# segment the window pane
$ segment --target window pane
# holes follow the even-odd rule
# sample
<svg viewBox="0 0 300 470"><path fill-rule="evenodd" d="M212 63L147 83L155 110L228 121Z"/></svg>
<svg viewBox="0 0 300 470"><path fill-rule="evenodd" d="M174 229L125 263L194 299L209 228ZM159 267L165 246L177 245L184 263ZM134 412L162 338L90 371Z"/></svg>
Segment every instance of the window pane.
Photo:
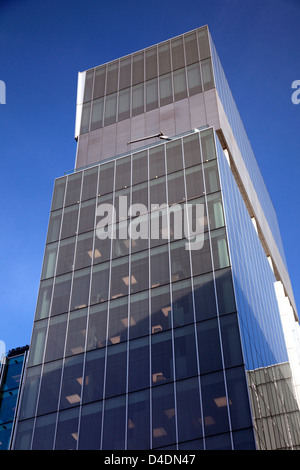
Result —
<svg viewBox="0 0 300 470"><path fill-rule="evenodd" d="M56 210L62 207L63 206L65 190L66 182L67 178L63 177L65 178L60 178L55 181L55 184L53 194L52 202L51 211Z"/></svg>
<svg viewBox="0 0 300 470"><path fill-rule="evenodd" d="M92 401L102 400L103 396L104 381L105 359L105 350L103 349L92 351L87 353L86 358L85 371L83 385L83 403L94 402Z"/></svg>
<svg viewBox="0 0 300 470"><path fill-rule="evenodd" d="M106 126L108 125L116 122L116 117L117 99L117 95L118 94L114 93L106 96L105 103L104 125Z"/></svg>
<svg viewBox="0 0 300 470"><path fill-rule="evenodd" d="M208 33L206 28L202 29L199 29L197 33L201 59L205 59L205 58L210 56L210 48L209 44Z"/></svg>
<svg viewBox="0 0 300 470"><path fill-rule="evenodd" d="M161 287L151 290L151 329L152 333L156 333L161 331L166 330L171 328L171 306L170 289L169 284L165 286Z"/></svg>
<svg viewBox="0 0 300 470"><path fill-rule="evenodd" d="M81 401L81 389L83 380L83 360L84 356L82 354L73 357L67 358L64 365L61 395L60 400L60 409L65 408L73 407L79 405Z"/></svg>
<svg viewBox="0 0 300 470"><path fill-rule="evenodd" d="M204 91L208 90L214 87L214 83L212 65L210 57L209 59L203 60L201 62L202 75Z"/></svg>
<svg viewBox="0 0 300 470"><path fill-rule="evenodd" d="M88 103L83 104L82 109L81 123L80 134L83 134L89 132L90 116L91 106L91 102L86 102Z"/></svg>
<svg viewBox="0 0 300 470"><path fill-rule="evenodd" d="M175 432L175 414L174 391L173 384L168 384L164 386L154 388L152 394L152 436L153 448L166 446L175 443L176 439Z"/></svg>
<svg viewBox="0 0 300 470"><path fill-rule="evenodd" d="M51 415L42 416L37 418L35 428L32 446L32 450L51 450L53 449L55 429L56 427L56 414L49 414Z"/></svg>
<svg viewBox="0 0 300 470"><path fill-rule="evenodd" d="M193 63L199 60L198 53L197 41L196 32L194 32L184 36L185 53L186 59L186 64L188 65Z"/></svg>
<svg viewBox="0 0 300 470"><path fill-rule="evenodd" d="M237 365L241 365L243 362L243 355L241 345L241 341L238 323L237 316L236 314L230 314L220 318L221 329L222 339L222 343L225 367L233 367Z"/></svg>
<svg viewBox="0 0 300 470"><path fill-rule="evenodd" d="M192 259L193 273L194 275L203 274L207 272L212 271L212 265L210 247L209 238L208 233L204 233L204 243L202 248L197 250L193 250L192 255Z"/></svg>
<svg viewBox="0 0 300 470"><path fill-rule="evenodd" d="M133 55L132 60L132 84L134 85L136 84L144 81L144 53L143 51Z"/></svg>
<svg viewBox="0 0 300 470"><path fill-rule="evenodd" d="M71 305L71 309L77 309L82 308L87 306L89 301L90 277L90 268L85 269L81 270L75 272L73 280L72 296Z"/></svg>
<svg viewBox="0 0 300 470"><path fill-rule="evenodd" d="M216 228L223 227L225 224L223 209L221 197L221 193L217 193L219 194L212 194L208 196L207 197L208 209L209 219L210 229L212 230Z"/></svg>
<svg viewBox="0 0 300 470"><path fill-rule="evenodd" d="M132 255L131 260L131 269L130 288L130 292L133 293L144 290L148 289L149 285L149 255L148 251L143 251Z"/></svg>
<svg viewBox="0 0 300 470"><path fill-rule="evenodd" d="M233 287L231 269L225 269L215 273L216 281L217 295L218 301L219 315L224 315L228 313L231 313L236 311L235 297Z"/></svg>
<svg viewBox="0 0 300 470"><path fill-rule="evenodd" d="M29 365L35 365L41 363L43 358L45 342L46 334L47 330L48 320L46 319L34 323L30 350L29 361Z"/></svg>
<svg viewBox="0 0 300 470"><path fill-rule="evenodd" d="M187 68L188 85L189 95L189 96L193 96L194 95L202 92L202 88L200 72L200 68L198 63L191 65Z"/></svg>
<svg viewBox="0 0 300 470"><path fill-rule="evenodd" d="M117 91L118 83L118 61L110 63L109 63L107 67L107 77L106 94L108 94L113 93Z"/></svg>
<svg viewBox="0 0 300 470"><path fill-rule="evenodd" d="M130 282L129 275L129 261L127 256L123 258L117 259L112 261L111 272L111 290L110 295L112 299L125 295L128 295Z"/></svg>
<svg viewBox="0 0 300 470"><path fill-rule="evenodd" d="M215 161L203 164L205 182L206 188L206 193L210 193L215 192L220 190L220 186L218 170L217 164L215 159Z"/></svg>
<svg viewBox="0 0 300 470"><path fill-rule="evenodd" d="M20 418L25 419L35 415L37 399L38 394L39 390L41 371L41 365L36 367L28 368L26 372L26 376L24 384L20 413Z"/></svg>
<svg viewBox="0 0 300 470"><path fill-rule="evenodd" d="M59 417L58 422L56 439L55 450L75 450L77 446L78 430L79 408L75 408L77 409L67 410L59 413Z"/></svg>
<svg viewBox="0 0 300 470"><path fill-rule="evenodd" d="M90 311L89 318L88 328L87 349L92 349L101 348L106 345L106 336L107 314L107 303L104 303L90 307Z"/></svg>
<svg viewBox="0 0 300 470"><path fill-rule="evenodd" d="M84 171L83 176L83 181L81 199L83 201L91 198L96 197L98 180L98 167L96 167Z"/></svg>
<svg viewBox="0 0 300 470"><path fill-rule="evenodd" d="M178 441L184 441L202 437L202 419L200 405L199 387L198 378L194 378L189 380L181 381L176 383L177 408L178 422Z"/></svg>
<svg viewBox="0 0 300 470"><path fill-rule="evenodd" d="M74 204L79 202L80 198L81 189L82 173L83 172L79 172L68 176L66 193L65 202L65 206Z"/></svg>
<svg viewBox="0 0 300 470"><path fill-rule="evenodd" d="M171 43L168 42L161 44L158 46L159 62L159 75L162 75L166 73L171 71L170 47L170 44Z"/></svg>
<svg viewBox="0 0 300 470"><path fill-rule="evenodd" d="M75 235L77 231L77 222L78 218L79 204L77 204L72 206L68 207L64 210L62 227L61 238L67 238Z"/></svg>
<svg viewBox="0 0 300 470"><path fill-rule="evenodd" d="M203 162L205 162L216 158L216 154L214 138L214 134L212 129L208 129L200 133L201 138L201 142L203 157Z"/></svg>
<svg viewBox="0 0 300 470"><path fill-rule="evenodd" d="M222 360L220 340L218 323L217 319L206 320L197 324L198 343L199 355L200 373L203 374L216 371L222 369Z"/></svg>
<svg viewBox="0 0 300 470"><path fill-rule="evenodd" d="M116 191L122 189L127 188L131 183L131 157L129 156L127 157L121 158L116 160L116 174L115 189Z"/></svg>
<svg viewBox="0 0 300 470"><path fill-rule="evenodd" d="M186 80L185 69L178 69L180 70L176 70L173 74L174 88L174 95L175 101L183 99L187 97L187 87Z"/></svg>
<svg viewBox="0 0 300 470"><path fill-rule="evenodd" d="M66 349L66 356L78 354L84 352L85 346L86 333L87 323L87 309L81 309L81 310L70 313Z"/></svg>
<svg viewBox="0 0 300 470"><path fill-rule="evenodd" d="M213 277L212 272L211 274L207 274L194 278L194 293L195 305L196 317L197 321L199 321L214 317L217 315L216 303L214 285Z"/></svg>
<svg viewBox="0 0 300 470"><path fill-rule="evenodd" d="M212 247L214 263L214 269L218 269L226 267L230 265L226 234L225 229L219 229L211 232L212 243Z"/></svg>
<svg viewBox="0 0 300 470"><path fill-rule="evenodd" d="M80 429L78 447L79 450L96 450L100 449L101 432L102 424L102 402L98 402L83 407L82 410L80 422Z"/></svg>
<svg viewBox="0 0 300 470"><path fill-rule="evenodd" d="M203 410L205 434L207 436L230 431L229 430L227 400L224 382L223 372L216 372L218 373L208 374L201 377L201 387Z"/></svg>
<svg viewBox="0 0 300 470"><path fill-rule="evenodd" d="M181 36L180 38L174 39L171 41L172 55L172 66L173 70L183 67L184 67L184 58L183 43L183 39Z"/></svg>
<svg viewBox="0 0 300 470"><path fill-rule="evenodd" d="M199 144L199 133L196 133L189 136L183 138L184 157L185 165L186 168L196 165L201 163L200 142Z"/></svg>
<svg viewBox="0 0 300 470"><path fill-rule="evenodd" d="M92 280L91 295L90 304L94 304L105 301L108 299L109 275L109 263L104 263L97 265L93 268L92 275Z"/></svg>
<svg viewBox="0 0 300 470"><path fill-rule="evenodd" d="M157 49L155 45L153 48L151 48L147 49L145 53L146 69L146 80L148 80L152 78L157 77Z"/></svg>
<svg viewBox="0 0 300 470"><path fill-rule="evenodd" d="M62 214L62 210L58 210L50 214L48 231L47 236L47 243L49 243L58 240L59 238L61 224Z"/></svg>
<svg viewBox="0 0 300 470"><path fill-rule="evenodd" d="M171 205L177 203L183 202L185 199L185 193L184 176L183 171L180 171L167 176L168 192L168 204Z"/></svg>
<svg viewBox="0 0 300 470"><path fill-rule="evenodd" d="M119 92L119 98L118 117L118 121L120 121L126 119L130 117L130 89L124 89Z"/></svg>
<svg viewBox="0 0 300 470"><path fill-rule="evenodd" d="M69 307L70 296L71 282L71 274L66 274L56 278L54 288L52 304L51 312L51 316L68 311Z"/></svg>
<svg viewBox="0 0 300 470"><path fill-rule="evenodd" d="M131 339L139 337L145 335L149 334L149 296L148 291L129 296L130 298L130 323L129 338Z"/></svg>
<svg viewBox="0 0 300 470"><path fill-rule="evenodd" d="M127 445L127 449L131 450L135 450L142 449L140 450L150 449L150 399L149 390L130 394L128 400L128 410Z"/></svg>
<svg viewBox="0 0 300 470"><path fill-rule="evenodd" d="M127 88L125 87L130 87L131 83L131 57L127 57L120 60L120 71L119 88L122 89Z"/></svg>
<svg viewBox="0 0 300 470"><path fill-rule="evenodd" d="M79 221L79 228L78 233L81 233L89 230L93 230L95 226L95 215L96 203L96 199L91 199L87 201L82 203L81 202Z"/></svg>
<svg viewBox="0 0 300 470"><path fill-rule="evenodd" d="M148 111L154 109L158 107L158 82L157 77L153 79L146 82L146 111Z"/></svg>
<svg viewBox="0 0 300 470"><path fill-rule="evenodd" d="M149 175L150 179L156 178L165 174L165 164L164 145L160 145L156 147L154 147L149 149Z"/></svg>
<svg viewBox="0 0 300 470"><path fill-rule="evenodd" d="M140 114L144 112L144 83L136 85L132 88L132 116L134 116Z"/></svg>
<svg viewBox="0 0 300 470"><path fill-rule="evenodd" d="M125 442L126 410L126 402L125 397L119 397L107 400L106 400L104 404L104 414L103 435L102 450L121 450L125 449Z"/></svg>
<svg viewBox="0 0 300 470"><path fill-rule="evenodd" d="M203 196L205 193L204 186L202 169L202 165L198 165L187 169L185 175L186 175L186 179L187 197L188 199L196 197Z"/></svg>
<svg viewBox="0 0 300 470"><path fill-rule="evenodd" d="M75 241L76 243L75 237L72 237L61 241L59 247L58 260L57 262L56 275L58 275L66 273L72 271L74 267L74 261Z"/></svg>
<svg viewBox="0 0 300 470"><path fill-rule="evenodd" d="M196 346L195 337L195 332L194 325L190 325L185 327L179 328L174 330L174 340L175 362L176 380L178 380L198 375L197 358Z"/></svg>
<svg viewBox="0 0 300 470"><path fill-rule="evenodd" d="M128 298L126 297L124 298L118 299L110 302L109 309L109 313L108 344L114 344L122 342L127 340L128 332Z"/></svg>
<svg viewBox="0 0 300 470"><path fill-rule="evenodd" d="M38 414L44 414L52 412L57 411L59 394L60 387L60 383L62 368L62 361L50 362L52 363L45 364L42 376L41 386L39 398L38 410Z"/></svg>
<svg viewBox="0 0 300 470"><path fill-rule="evenodd" d="M169 276L169 262L168 245L163 245L163 246L152 249L150 253L151 273L151 287L156 287L164 283L168 283L170 279Z"/></svg>
<svg viewBox="0 0 300 470"><path fill-rule="evenodd" d="M122 394L126 392L126 386L127 364L127 347L126 343L120 343L109 347L107 351L106 383L105 388L105 396L108 397Z"/></svg>
<svg viewBox="0 0 300 470"><path fill-rule="evenodd" d="M93 238L94 232L89 232L78 236L76 248L75 265L75 269L78 269L90 266L93 258L97 258L98 254L95 247L95 250L93 254Z"/></svg>
<svg viewBox="0 0 300 470"><path fill-rule="evenodd" d="M160 205L165 204L166 204L167 199L166 194L166 177L164 176L151 181L150 182L150 205L151 211L158 209Z"/></svg>
<svg viewBox="0 0 300 470"><path fill-rule="evenodd" d="M100 165L99 185L98 194L99 196L105 194L109 193L113 191L114 181L114 162L111 162L106 164Z"/></svg>
<svg viewBox="0 0 300 470"><path fill-rule="evenodd" d="M226 375L228 394L228 398L230 406L230 412L232 429L238 429L250 427L252 426L252 421L250 409L249 398L249 393L247 387L247 383L245 375L245 371L243 367L234 368L226 370Z"/></svg>
<svg viewBox="0 0 300 470"><path fill-rule="evenodd" d="M46 318L49 314L50 305L53 287L53 279L48 279L50 280L42 281L40 285L35 316L35 320Z"/></svg>
<svg viewBox="0 0 300 470"><path fill-rule="evenodd" d="M102 239L98 238L96 233L94 245L93 260L93 265L104 262L109 260L110 256L111 246L111 240L108 236L104 239ZM90 257L90 253L88 251L89 255Z"/></svg>
<svg viewBox="0 0 300 470"><path fill-rule="evenodd" d="M167 173L171 173L183 169L183 165L182 148L181 139L180 139L175 140L175 141L167 143L166 147Z"/></svg>
<svg viewBox="0 0 300 470"><path fill-rule="evenodd" d="M171 257L171 276L172 282L191 277L190 262L190 254L189 250L187 250L185 246L186 242L185 240L179 240L179 241L171 243L170 247Z"/></svg>
<svg viewBox="0 0 300 470"><path fill-rule="evenodd" d="M192 323L194 320L193 304L192 291L191 278L181 282L172 283L172 303L173 319L173 323L174 327L180 326L185 324Z"/></svg>
<svg viewBox="0 0 300 470"><path fill-rule="evenodd" d="M173 363L172 340L171 334L170 330L165 332L159 333L152 336L151 341L151 349L152 385L160 385L163 383L173 380Z"/></svg>
<svg viewBox="0 0 300 470"><path fill-rule="evenodd" d="M160 106L163 106L172 102L173 100L172 85L171 74L165 74L167 75L160 76L159 84L160 88Z"/></svg>
<svg viewBox="0 0 300 470"><path fill-rule="evenodd" d="M45 249L45 252L43 266L41 278L44 279L51 277L54 275L56 259L57 249L58 243L52 243L54 244L47 245Z"/></svg>
<svg viewBox="0 0 300 470"><path fill-rule="evenodd" d="M63 357L64 355L65 341L67 325L67 314L62 314L64 315L59 315L54 317L50 319L48 335L46 349L45 358L45 362L59 359Z"/></svg>
<svg viewBox="0 0 300 470"><path fill-rule="evenodd" d="M146 182L148 178L148 160L147 151L141 151L143 152L139 152L132 155L132 184L134 185L142 182Z"/></svg>
<svg viewBox="0 0 300 470"><path fill-rule="evenodd" d="M102 66L104 67L100 67L95 70L95 74L94 93L93 98L96 99L104 96L105 88L106 68L106 66Z"/></svg>
<svg viewBox="0 0 300 470"><path fill-rule="evenodd" d="M128 390L129 392L149 387L150 385L150 373L149 350L149 337L146 337L135 340L129 342L129 361L128 384Z"/></svg>
<svg viewBox="0 0 300 470"><path fill-rule="evenodd" d="M91 131L97 129L101 128L103 125L103 115L104 103L104 99L103 97L97 99L93 101L92 106L91 128Z"/></svg>

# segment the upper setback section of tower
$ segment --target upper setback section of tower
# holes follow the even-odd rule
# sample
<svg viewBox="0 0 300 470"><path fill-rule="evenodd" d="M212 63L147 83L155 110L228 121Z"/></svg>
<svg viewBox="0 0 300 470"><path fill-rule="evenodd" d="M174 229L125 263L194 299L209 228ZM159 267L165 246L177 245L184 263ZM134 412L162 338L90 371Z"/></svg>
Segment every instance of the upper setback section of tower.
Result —
<svg viewBox="0 0 300 470"><path fill-rule="evenodd" d="M269 258L276 277L282 281L297 319L297 312L286 263L276 214L232 95L209 31L208 27L204 26L153 46L78 74L78 81L75 132L77 150L75 169L86 167L107 159L159 141L159 137L142 139L151 136L156 136L160 133L171 137L198 128L213 126L223 148L228 153L228 160L250 215L254 222L266 254Z"/></svg>

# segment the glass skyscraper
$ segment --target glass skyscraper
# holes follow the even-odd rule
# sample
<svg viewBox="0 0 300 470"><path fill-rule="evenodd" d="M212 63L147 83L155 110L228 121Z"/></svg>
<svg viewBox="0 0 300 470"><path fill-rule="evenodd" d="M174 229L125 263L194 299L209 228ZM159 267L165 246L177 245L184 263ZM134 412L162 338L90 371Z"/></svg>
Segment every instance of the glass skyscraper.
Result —
<svg viewBox="0 0 300 470"><path fill-rule="evenodd" d="M181 450L240 449L296 449L300 446L299 391L299 330L297 312L275 212L237 110L207 26L79 74L75 134L77 149L75 169L55 181L42 273L17 429L12 445L14 449L88 449L116 450L159 449ZM196 250L194 240L201 240Z"/></svg>

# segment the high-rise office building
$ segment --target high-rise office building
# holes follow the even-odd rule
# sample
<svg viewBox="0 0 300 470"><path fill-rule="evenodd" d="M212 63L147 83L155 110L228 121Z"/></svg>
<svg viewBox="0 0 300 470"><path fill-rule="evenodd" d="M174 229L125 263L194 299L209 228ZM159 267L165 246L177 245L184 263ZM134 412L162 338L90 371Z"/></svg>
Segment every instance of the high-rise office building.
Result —
<svg viewBox="0 0 300 470"><path fill-rule="evenodd" d="M55 181L43 267L24 387L13 449L200 449L294 449L300 446L299 391L299 344L298 317L275 212L237 110L208 29L204 27L79 74L75 136L78 143L75 170Z"/></svg>

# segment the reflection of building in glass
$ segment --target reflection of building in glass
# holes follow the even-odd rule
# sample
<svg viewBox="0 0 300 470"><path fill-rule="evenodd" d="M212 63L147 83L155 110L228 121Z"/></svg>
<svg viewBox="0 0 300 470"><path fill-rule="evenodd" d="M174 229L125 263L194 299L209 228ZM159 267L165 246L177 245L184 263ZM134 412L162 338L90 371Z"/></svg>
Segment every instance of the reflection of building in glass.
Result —
<svg viewBox="0 0 300 470"><path fill-rule="evenodd" d="M17 414L19 398L19 391L22 385L24 364L28 353L28 346L14 349L2 358L0 366L0 450L8 450L10 447L11 438L14 430Z"/></svg>
<svg viewBox="0 0 300 470"><path fill-rule="evenodd" d="M55 184L39 293L17 431L14 442L14 449L222 449L295 448L299 445L299 412L297 402L298 320L275 213L234 103L207 28L204 27L131 55L79 74L76 125L77 153L75 171L56 180ZM130 204L140 203L146 207L177 204L204 204L204 247L191 251L186 248L187 238L174 239L174 228L183 220L172 216L168 237L161 226L161 236L152 239L148 214L121 215L120 196L126 196ZM116 207L115 238L97 237L97 207L106 203ZM141 238L130 239L127 229L134 224L141 232ZM265 415L262 407L274 388L273 401ZM158 206L152 213L151 223L159 221L162 215ZM189 227L192 231L196 221L189 218ZM266 374L266 387L259 381Z"/></svg>

